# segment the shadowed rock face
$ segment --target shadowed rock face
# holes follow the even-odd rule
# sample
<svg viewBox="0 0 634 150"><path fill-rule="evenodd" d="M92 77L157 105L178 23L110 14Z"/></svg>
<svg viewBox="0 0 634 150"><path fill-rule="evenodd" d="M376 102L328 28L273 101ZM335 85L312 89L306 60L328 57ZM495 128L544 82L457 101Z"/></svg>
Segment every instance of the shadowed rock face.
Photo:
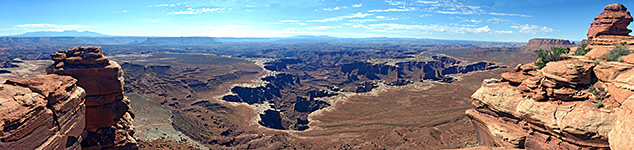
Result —
<svg viewBox="0 0 634 150"><path fill-rule="evenodd" d="M612 4L605 7L603 12L593 19L596 20L591 23L591 27L588 31L588 39L592 39L602 35L621 35L626 36L633 31L626 28L633 20L630 13L624 5L620 4Z"/></svg>
<svg viewBox="0 0 634 150"><path fill-rule="evenodd" d="M634 117L634 88L632 80L634 76L634 63L628 62L609 62L594 58L602 57L601 52L607 49L614 49L615 45L607 46L600 42L590 42L589 48L594 48L585 56L563 56L562 60L547 63L545 67L541 69L532 64L518 65L512 72L502 73L501 79L491 79L485 80L480 88L472 95L474 108L466 111L476 130L476 135L481 145L496 147L508 147L534 149L634 149L634 137L632 133ZM622 39L632 38L627 35L630 31L624 28L633 20L624 6L619 4L613 4L605 7L605 11L596 18L588 34L590 38L599 35L599 39L608 36L618 36ZM607 41L613 43L619 41Z"/></svg>
<svg viewBox="0 0 634 150"><path fill-rule="evenodd" d="M115 62L110 60L102 54L101 47L85 47L79 46L66 51L60 51L51 55L52 59L56 62L47 69L47 73L69 76L77 79L77 85L86 89L86 126L85 130L88 136L83 139L81 144L83 148L91 149L112 148L136 149L137 145L136 141L132 136L134 133L133 122L134 114L129 104L129 100L123 96L123 88L124 84L123 77L123 72L120 66Z"/></svg>
<svg viewBox="0 0 634 150"><path fill-rule="evenodd" d="M82 135L85 125L85 91L76 85L77 80L67 76L50 75L27 79L8 79L5 84L0 85L0 127L0 149L80 149L80 139L86 138Z"/></svg>

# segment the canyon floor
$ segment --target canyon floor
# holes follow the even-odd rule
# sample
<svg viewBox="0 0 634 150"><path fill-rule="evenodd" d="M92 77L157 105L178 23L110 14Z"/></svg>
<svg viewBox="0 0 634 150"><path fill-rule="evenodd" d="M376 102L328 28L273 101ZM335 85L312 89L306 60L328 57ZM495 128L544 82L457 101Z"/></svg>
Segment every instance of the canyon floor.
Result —
<svg viewBox="0 0 634 150"><path fill-rule="evenodd" d="M472 72L446 76L454 79L453 83L429 80L397 86L380 84L369 91L360 93L349 90L340 91L337 95L315 98L308 101L314 104L320 100L330 104L305 113L293 109L303 93L324 89L327 84L334 82L353 90L357 84L343 84L331 76L339 76L337 71L318 71L314 72L288 69L281 71L265 71L263 62L271 62L275 59L246 59L215 55L177 54L127 55L113 56L123 67L126 72L126 92L132 101L131 105L135 111L136 137L149 147L163 147L182 146L195 149L222 149L247 148L286 149L290 148L329 149L354 148L389 149L400 148L431 149L462 148L477 145L474 128L464 114L465 110L472 108L470 96L480 85L483 79L496 77L510 69L505 68ZM283 95L261 103L233 102L222 100L224 96L232 94L236 87L247 86L256 89L261 86L270 89L260 78L273 74L286 73L294 74L298 72L313 77L326 76L326 78L309 78L303 77L299 85L287 85L294 88L279 88ZM458 58L468 59L468 55L477 54L482 57L472 58L468 61L480 61L488 59L504 60L499 63L509 66L522 62L528 62L531 58L515 59L512 51L504 51L484 52L476 50L456 52L448 51L437 51L428 55L452 55ZM267 109L278 110L283 127L292 127L304 122L307 130L273 129L261 123L268 117L262 112ZM288 118L297 117L297 122L283 122Z"/></svg>

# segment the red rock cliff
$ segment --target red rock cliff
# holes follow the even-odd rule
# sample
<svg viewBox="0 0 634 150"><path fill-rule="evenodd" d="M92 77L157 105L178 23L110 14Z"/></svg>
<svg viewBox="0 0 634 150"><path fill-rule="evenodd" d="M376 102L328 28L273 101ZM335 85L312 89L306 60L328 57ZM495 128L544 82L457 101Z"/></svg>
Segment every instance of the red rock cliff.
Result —
<svg viewBox="0 0 634 150"><path fill-rule="evenodd" d="M51 75L48 75L30 79L8 79L5 84L0 85L0 129L0 149L80 149L80 141L84 138L82 134L84 130L85 120L85 107L84 103L85 91L80 87L76 86L77 80L67 76Z"/></svg>
<svg viewBox="0 0 634 150"><path fill-rule="evenodd" d="M481 145L496 147L507 147L533 149L613 149L617 150L634 149L634 62L627 59L634 60L634 54L623 56L626 61L607 61L599 59L616 47L615 43L627 42L630 37L616 30L610 29L605 32L593 32L594 22L588 35L600 35L590 41L600 38L621 36L613 41L591 42L589 47L593 49L584 56L562 55L562 60L549 62L541 69L532 64L519 65L512 71L501 75L501 79L487 79L482 85L472 96L474 108L466 112L476 129L476 136ZM616 11L622 14L626 9L622 4L607 5L605 11L611 13ZM600 16L609 16L604 12ZM629 49L633 46L624 45ZM605 44L601 42L611 42Z"/></svg>
<svg viewBox="0 0 634 150"><path fill-rule="evenodd" d="M574 42L570 42L569 40L557 39L548 39L536 38L532 38L534 39L530 39L528 43L524 46L524 48L533 50L537 50L541 49L548 50L552 47L571 47L576 46Z"/></svg>
<svg viewBox="0 0 634 150"><path fill-rule="evenodd" d="M118 148L123 149L136 149L137 143L133 137L134 131L134 126L133 122L134 114L129 104L129 100L123 96L123 89L124 83L122 68L115 62L110 60L102 54L101 47L85 47L79 46L66 51L60 51L51 55L52 59L56 62L47 69L47 73L69 76L77 79L77 85L85 89L86 93L86 123L85 127L86 135L81 144L84 149Z"/></svg>

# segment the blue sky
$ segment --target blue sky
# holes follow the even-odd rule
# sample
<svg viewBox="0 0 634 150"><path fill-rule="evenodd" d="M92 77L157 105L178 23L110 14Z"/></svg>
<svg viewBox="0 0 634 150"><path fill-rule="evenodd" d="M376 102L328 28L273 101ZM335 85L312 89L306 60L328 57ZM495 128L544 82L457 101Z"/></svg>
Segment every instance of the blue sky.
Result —
<svg viewBox="0 0 634 150"><path fill-rule="evenodd" d="M603 11L604 6L614 3L621 3L628 7L634 8L634 1L590 0L416 0L211 0L189 1L153 0L118 0L104 1L82 0L62 0L58 1L44 0L0 0L0 35L12 35L35 31L60 31L64 30L93 31L106 34L132 36L200 36L223 37L286 37L300 35L325 35L337 37L397 37L497 41L514 41L525 42L532 38L559 38L573 40L580 40L586 37L586 33L593 18Z"/></svg>

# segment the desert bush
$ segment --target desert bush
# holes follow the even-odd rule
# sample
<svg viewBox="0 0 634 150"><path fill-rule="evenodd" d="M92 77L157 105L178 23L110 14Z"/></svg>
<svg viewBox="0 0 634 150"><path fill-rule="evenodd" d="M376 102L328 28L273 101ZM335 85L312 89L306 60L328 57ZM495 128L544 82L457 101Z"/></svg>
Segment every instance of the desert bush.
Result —
<svg viewBox="0 0 634 150"><path fill-rule="evenodd" d="M537 53L538 59L535 63L536 66L541 69L542 68L549 62L553 61L557 61L562 59L561 55L564 54L568 53L570 49L568 48L552 47L551 50L538 50Z"/></svg>
<svg viewBox="0 0 634 150"><path fill-rule="evenodd" d="M592 48L587 48L588 44L584 42L582 43L581 43L575 52L576 53L571 54L574 55L583 55L587 54L591 49L592 51Z"/></svg>
<svg viewBox="0 0 634 150"><path fill-rule="evenodd" d="M595 105L596 108L601 108L603 105L602 100L600 100L596 102Z"/></svg>
<svg viewBox="0 0 634 150"><path fill-rule="evenodd" d="M622 46L617 46L612 50L605 56L601 59L608 61L623 61L622 56L624 56L630 53L631 53L626 47Z"/></svg>

